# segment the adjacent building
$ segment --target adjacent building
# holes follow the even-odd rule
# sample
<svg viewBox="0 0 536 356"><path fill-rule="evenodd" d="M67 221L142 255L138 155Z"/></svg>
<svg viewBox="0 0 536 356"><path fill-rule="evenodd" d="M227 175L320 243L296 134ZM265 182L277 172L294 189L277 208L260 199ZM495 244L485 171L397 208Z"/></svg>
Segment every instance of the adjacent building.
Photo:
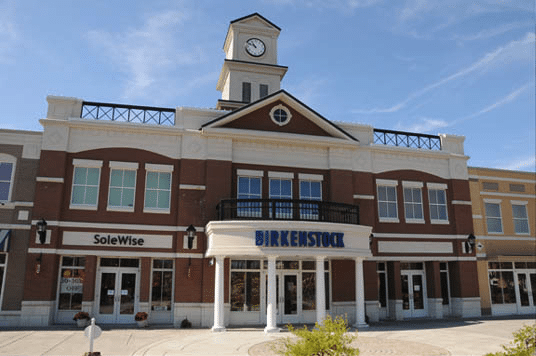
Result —
<svg viewBox="0 0 536 356"><path fill-rule="evenodd" d="M224 45L225 58L217 87L223 93L215 109L161 108L91 102L75 98L49 96L47 117L41 120L44 130L38 151L39 166L34 178L36 195L23 198L34 206L25 231L31 232L25 265L24 288L20 310L20 324L36 326L70 323L76 311L87 311L101 324L133 323L135 312L148 311L150 323L180 326L183 319L218 332L230 325L264 325L266 332L277 331L280 324L316 322L328 315L345 315L353 326L386 319L473 317L481 314L469 177L463 137L447 135L438 136L379 129L366 125L333 122L279 87L287 68L277 63L277 44L280 28L257 13L230 22Z"/></svg>
<svg viewBox="0 0 536 356"><path fill-rule="evenodd" d="M469 167L474 230L477 240L477 260L479 285L483 315L493 315L536 314L536 191L536 173L483 168Z"/></svg>

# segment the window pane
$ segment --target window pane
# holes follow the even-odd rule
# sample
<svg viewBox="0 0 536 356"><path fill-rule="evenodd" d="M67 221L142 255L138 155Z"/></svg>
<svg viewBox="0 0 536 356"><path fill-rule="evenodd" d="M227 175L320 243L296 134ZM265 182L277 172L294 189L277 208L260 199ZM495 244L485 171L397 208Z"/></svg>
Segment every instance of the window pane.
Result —
<svg viewBox="0 0 536 356"><path fill-rule="evenodd" d="M98 183L99 175L99 169L97 168L88 168L87 171L87 185L92 185L97 186L99 182Z"/></svg>
<svg viewBox="0 0 536 356"><path fill-rule="evenodd" d="M121 202L121 189L119 188L110 188L109 199L109 205L114 206L120 206Z"/></svg>
<svg viewBox="0 0 536 356"><path fill-rule="evenodd" d="M301 198L305 199L305 197L309 197L311 196L310 183L311 182L305 181L300 181L300 192Z"/></svg>
<svg viewBox="0 0 536 356"><path fill-rule="evenodd" d="M421 202L421 189L414 189L412 190L413 194L413 201L416 202Z"/></svg>
<svg viewBox="0 0 536 356"><path fill-rule="evenodd" d="M147 172L147 175L146 188L150 188L154 189L158 188L158 182L159 176L158 178L158 173L154 172Z"/></svg>
<svg viewBox="0 0 536 356"><path fill-rule="evenodd" d="M516 303L515 288L513 274L513 272L503 271L501 273L502 278L501 283L501 287L503 288L504 302L505 303L509 303L513 304Z"/></svg>
<svg viewBox="0 0 536 356"><path fill-rule="evenodd" d="M436 192L437 196L437 203L440 204L446 204L446 202L445 191L441 190L437 190Z"/></svg>
<svg viewBox="0 0 536 356"><path fill-rule="evenodd" d="M87 187L86 190L85 204L92 205L96 205L97 201L98 192L98 188L96 187Z"/></svg>
<svg viewBox="0 0 536 356"><path fill-rule="evenodd" d="M11 180L13 164L11 163L0 163L0 180L5 181L9 181Z"/></svg>
<svg viewBox="0 0 536 356"><path fill-rule="evenodd" d="M122 206L124 206L133 207L134 203L134 189L125 188L123 191Z"/></svg>
<svg viewBox="0 0 536 356"><path fill-rule="evenodd" d="M516 218L522 219L527 218L526 209L527 208L523 205L512 205L513 217Z"/></svg>
<svg viewBox="0 0 536 356"><path fill-rule="evenodd" d="M397 218L397 208L396 203L388 203L388 217L393 218Z"/></svg>
<svg viewBox="0 0 536 356"><path fill-rule="evenodd" d="M157 194L158 194L156 190L148 190L146 191L145 202L145 207L150 208L156 208L157 206Z"/></svg>
<svg viewBox="0 0 536 356"><path fill-rule="evenodd" d="M158 187L161 189L168 190L170 190L171 186L171 173L160 173L159 176L159 183Z"/></svg>
<svg viewBox="0 0 536 356"><path fill-rule="evenodd" d="M271 181L270 179L270 197L279 197L280 195L280 182L281 181L272 179Z"/></svg>
<svg viewBox="0 0 536 356"><path fill-rule="evenodd" d="M282 195L287 197L292 198L291 180L283 180L281 183L281 193Z"/></svg>
<svg viewBox="0 0 536 356"><path fill-rule="evenodd" d="M112 170L111 175L110 182L110 186L119 187L121 187L123 184L123 171L121 170Z"/></svg>
<svg viewBox="0 0 536 356"><path fill-rule="evenodd" d="M321 198L321 182L311 182L311 195L313 198L317 198L319 201Z"/></svg>
<svg viewBox="0 0 536 356"><path fill-rule="evenodd" d="M84 194L85 190L84 187L80 186L75 186L73 187L72 202L74 204L83 204L84 202Z"/></svg>
<svg viewBox="0 0 536 356"><path fill-rule="evenodd" d="M438 206L438 216L440 220L446 220L447 218L447 211L446 206Z"/></svg>
<svg viewBox="0 0 536 356"><path fill-rule="evenodd" d="M514 221L515 227L515 233L519 233L517 234L524 233L529 233L529 231L528 220L516 220Z"/></svg>
<svg viewBox="0 0 536 356"><path fill-rule="evenodd" d="M260 198L261 189L260 186L260 178L251 178L250 184L251 194L258 195L258 198Z"/></svg>
<svg viewBox="0 0 536 356"><path fill-rule="evenodd" d="M231 311L243 311L245 302L245 272L232 272L231 275Z"/></svg>
<svg viewBox="0 0 536 356"><path fill-rule="evenodd" d="M487 218L487 224L488 232L494 232L501 233L502 231L502 226L501 221L500 219L492 218Z"/></svg>
<svg viewBox="0 0 536 356"><path fill-rule="evenodd" d="M500 217L500 209L499 204L485 203L486 216L491 217Z"/></svg>
<svg viewBox="0 0 536 356"><path fill-rule="evenodd" d="M124 181L123 186L126 187L135 187L135 171L129 170L128 170L124 172Z"/></svg>
<svg viewBox="0 0 536 356"><path fill-rule="evenodd" d="M387 199L390 201L396 201L396 197L395 188L393 187L386 187L387 191Z"/></svg>
<svg viewBox="0 0 536 356"><path fill-rule="evenodd" d="M158 196L158 208L164 209L168 209L170 204L169 205L170 197L170 192L168 191L159 191Z"/></svg>
<svg viewBox="0 0 536 356"><path fill-rule="evenodd" d="M316 284L315 273L308 273L304 272L302 275L302 310L316 310Z"/></svg>
<svg viewBox="0 0 536 356"><path fill-rule="evenodd" d="M74 177L73 182L74 180L74 184L86 184L87 170L87 168L79 167L75 167L74 173Z"/></svg>
<svg viewBox="0 0 536 356"><path fill-rule="evenodd" d="M378 187L378 199L381 201L386 201L387 199L387 192L386 187Z"/></svg>
<svg viewBox="0 0 536 356"><path fill-rule="evenodd" d="M238 194L248 194L249 192L249 178L247 177L239 177L238 186Z"/></svg>
<svg viewBox="0 0 536 356"><path fill-rule="evenodd" d="M0 200L8 200L9 196L10 183L2 182L0 182Z"/></svg>

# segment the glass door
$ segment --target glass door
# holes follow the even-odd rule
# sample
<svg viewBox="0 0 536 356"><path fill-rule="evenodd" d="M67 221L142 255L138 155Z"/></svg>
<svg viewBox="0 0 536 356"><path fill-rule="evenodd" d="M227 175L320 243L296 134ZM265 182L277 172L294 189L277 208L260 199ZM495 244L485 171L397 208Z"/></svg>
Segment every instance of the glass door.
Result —
<svg viewBox="0 0 536 356"><path fill-rule="evenodd" d="M282 284L281 288L282 294L280 302L281 304L279 309L283 311L281 323L294 323L300 321L301 308L299 308L300 304L301 290L301 286L299 286L298 273L284 273L281 278Z"/></svg>
<svg viewBox="0 0 536 356"><path fill-rule="evenodd" d="M421 271L401 271L402 293L403 309L404 317L410 318L415 317L423 317L427 315L425 303L426 299L426 295L424 279L424 273Z"/></svg>
<svg viewBox="0 0 536 356"><path fill-rule="evenodd" d="M518 298L517 299L518 308L520 313L534 313L536 305L536 273L521 272L517 272L517 286L516 286Z"/></svg>
<svg viewBox="0 0 536 356"><path fill-rule="evenodd" d="M97 289L98 297L98 305L97 316L98 322L105 323L134 323L134 312L136 307L138 271L123 270L119 269L111 270L103 269L100 274L99 282L99 288Z"/></svg>

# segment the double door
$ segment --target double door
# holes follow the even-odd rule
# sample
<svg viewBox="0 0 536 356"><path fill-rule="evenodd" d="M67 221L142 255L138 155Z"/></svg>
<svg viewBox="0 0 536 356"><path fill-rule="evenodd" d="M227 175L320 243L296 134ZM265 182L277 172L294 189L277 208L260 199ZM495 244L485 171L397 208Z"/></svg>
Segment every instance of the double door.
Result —
<svg viewBox="0 0 536 356"><path fill-rule="evenodd" d="M276 322L279 324L295 323L300 322L302 317L301 302L302 298L301 291L302 290L301 281L298 277L299 276L298 272L280 272L278 271L276 275ZM265 272L265 306L263 314L265 317L268 301L268 289L267 284L268 274Z"/></svg>
<svg viewBox="0 0 536 356"><path fill-rule="evenodd" d="M405 318L422 317L427 316L426 301L426 295L425 276L424 271L418 270L411 270L409 271L401 271L403 314Z"/></svg>
<svg viewBox="0 0 536 356"><path fill-rule="evenodd" d="M518 308L520 313L534 313L536 309L536 272L528 271L516 271L516 280L517 278L516 289L517 289L516 293L519 297L517 299Z"/></svg>
<svg viewBox="0 0 536 356"><path fill-rule="evenodd" d="M139 274L137 268L101 268L98 276L97 285L98 287L96 300L98 304L97 309L97 320L101 323L135 323L134 316L139 296Z"/></svg>

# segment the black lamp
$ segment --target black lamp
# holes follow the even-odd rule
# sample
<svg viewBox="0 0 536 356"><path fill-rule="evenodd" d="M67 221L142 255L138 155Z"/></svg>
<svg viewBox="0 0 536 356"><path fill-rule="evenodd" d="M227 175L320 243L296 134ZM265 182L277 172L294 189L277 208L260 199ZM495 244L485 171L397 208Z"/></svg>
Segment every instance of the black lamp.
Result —
<svg viewBox="0 0 536 356"><path fill-rule="evenodd" d="M188 244L188 248L190 251L193 247L193 243L196 236L196 230L194 226L192 225L191 225L187 228L186 232L187 232Z"/></svg>
<svg viewBox="0 0 536 356"><path fill-rule="evenodd" d="M466 253L472 253L474 249L475 245L476 238L472 232L468 237L465 243L466 245Z"/></svg>
<svg viewBox="0 0 536 356"><path fill-rule="evenodd" d="M369 248L372 249L374 237L375 236L371 233L369 237Z"/></svg>
<svg viewBox="0 0 536 356"><path fill-rule="evenodd" d="M37 232L39 236L39 240L40 244L45 244L46 242L46 233L47 223L43 217L41 220L36 223Z"/></svg>

